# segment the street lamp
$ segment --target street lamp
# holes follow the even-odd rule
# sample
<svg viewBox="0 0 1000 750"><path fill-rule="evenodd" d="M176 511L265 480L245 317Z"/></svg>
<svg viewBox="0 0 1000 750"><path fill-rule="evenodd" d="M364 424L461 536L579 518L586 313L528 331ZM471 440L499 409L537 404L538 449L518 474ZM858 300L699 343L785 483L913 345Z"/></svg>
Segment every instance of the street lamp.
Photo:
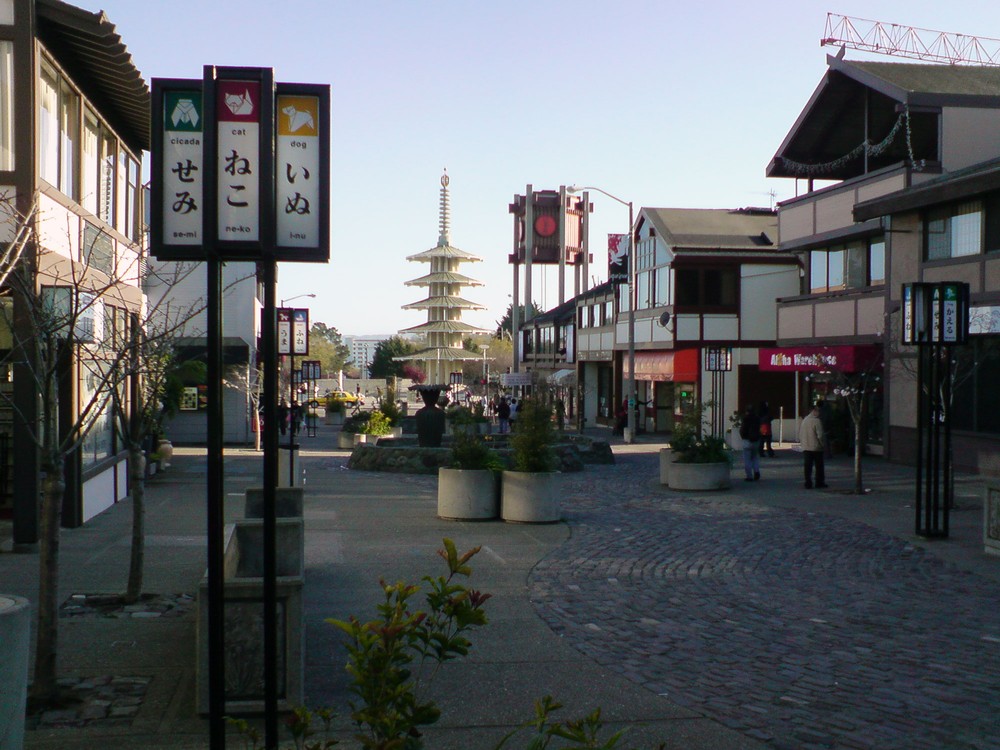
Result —
<svg viewBox="0 0 1000 750"><path fill-rule="evenodd" d="M483 353L483 369L484 391L484 395L488 396L489 392L489 382L488 371L487 352L490 345L482 345Z"/></svg>
<svg viewBox="0 0 1000 750"><path fill-rule="evenodd" d="M290 302L300 298L308 297L309 298L315 298L317 294L313 293L303 293L305 294L300 294L287 299L282 299L280 302L280 307L285 307L286 302Z"/></svg>
<svg viewBox="0 0 1000 750"><path fill-rule="evenodd" d="M628 279L628 351L629 375L626 381L627 411L627 426L624 438L625 443L634 443L636 431L636 397L635 360L635 269L634 226L633 203L622 199L600 188L592 186L582 187L574 185L566 188L566 192L570 194L593 190L627 207L629 212L627 273Z"/></svg>

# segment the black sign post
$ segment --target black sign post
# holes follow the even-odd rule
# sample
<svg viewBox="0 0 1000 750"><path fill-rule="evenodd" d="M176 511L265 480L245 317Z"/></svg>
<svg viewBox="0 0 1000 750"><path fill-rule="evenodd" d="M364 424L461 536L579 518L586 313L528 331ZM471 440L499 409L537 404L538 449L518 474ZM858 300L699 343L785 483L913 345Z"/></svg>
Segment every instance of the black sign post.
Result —
<svg viewBox="0 0 1000 750"><path fill-rule="evenodd" d="M915 531L917 535L930 538L945 538L949 536L950 513L954 500L954 484L951 427L953 368L951 347L966 344L968 339L970 295L969 284L961 282L921 282L902 285L902 344L918 346L917 405L917 473L915 505Z"/></svg>
<svg viewBox="0 0 1000 750"><path fill-rule="evenodd" d="M725 415L724 403L725 399L724 388L724 373L732 370L732 347L707 347L705 351L705 370L712 373L712 425L713 435L723 435L725 427L724 423Z"/></svg>
<svg viewBox="0 0 1000 750"><path fill-rule="evenodd" d="M329 258L330 87L326 85L275 83L271 68L229 68L205 66L202 80L154 79L152 88L151 253L161 261L200 260L207 266L207 430L208 472L207 484L209 733L211 750L225 750L225 592L223 576L224 490L222 380L222 264L227 260L256 262L265 286L262 325L264 420L263 607L265 748L277 748L278 649L276 591L275 508L278 473L278 429L276 421L278 388L276 289L278 261L327 262Z"/></svg>

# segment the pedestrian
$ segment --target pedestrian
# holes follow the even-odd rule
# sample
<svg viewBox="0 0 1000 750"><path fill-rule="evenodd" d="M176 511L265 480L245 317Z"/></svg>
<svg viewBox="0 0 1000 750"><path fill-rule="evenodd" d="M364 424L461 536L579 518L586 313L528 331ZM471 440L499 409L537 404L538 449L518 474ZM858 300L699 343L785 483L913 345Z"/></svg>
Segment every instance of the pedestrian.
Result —
<svg viewBox="0 0 1000 750"><path fill-rule="evenodd" d="M510 407L509 421L511 429L513 430L515 425L518 408L518 403L516 398L511 398Z"/></svg>
<svg viewBox="0 0 1000 750"><path fill-rule="evenodd" d="M761 436L760 449L760 454L775 457L772 441L772 418L767 401L761 401L758 414L760 422L760 432Z"/></svg>
<svg viewBox="0 0 1000 750"><path fill-rule="evenodd" d="M560 432L564 431L565 415L566 411L564 402L562 398L556 400L555 408L557 427Z"/></svg>
<svg viewBox="0 0 1000 750"><path fill-rule="evenodd" d="M276 416L279 429L281 435L285 435L287 430L289 413L287 402L283 399L281 399L277 408Z"/></svg>
<svg viewBox="0 0 1000 750"><path fill-rule="evenodd" d="M623 400L620 406L615 413L615 422L613 434L620 436L624 435L624 430L627 424L628 413L627 408L627 400Z"/></svg>
<svg viewBox="0 0 1000 750"><path fill-rule="evenodd" d="M799 439L804 459L805 489L820 488L826 488L825 477L824 454L826 443L826 437L820 417L821 409L820 403L815 403L801 425ZM815 466L815 484L812 478Z"/></svg>
<svg viewBox="0 0 1000 750"><path fill-rule="evenodd" d="M509 430L509 422L511 413L511 409L505 397L500 397L497 409L497 413L499 425L499 430L501 434L506 434Z"/></svg>
<svg viewBox="0 0 1000 750"><path fill-rule="evenodd" d="M760 479L759 450L761 437L760 432L761 422L755 411L753 406L748 404L746 408L740 424L739 433L742 440L742 446L745 476L745 481L755 481Z"/></svg>

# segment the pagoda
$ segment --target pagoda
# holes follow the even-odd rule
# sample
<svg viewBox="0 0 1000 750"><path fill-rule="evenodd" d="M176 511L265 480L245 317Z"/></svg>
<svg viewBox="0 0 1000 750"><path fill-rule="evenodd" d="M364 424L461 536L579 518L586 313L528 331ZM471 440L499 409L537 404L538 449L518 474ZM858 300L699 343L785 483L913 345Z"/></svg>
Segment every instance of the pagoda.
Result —
<svg viewBox="0 0 1000 750"><path fill-rule="evenodd" d="M440 232L437 245L430 249L408 257L408 261L430 264L428 274L406 282L405 286L428 287L427 296L421 300L401 307L406 310L427 310L427 322L398 332L426 335L427 347L415 353L394 359L416 362L426 374L428 384L449 384L451 372L462 371L461 362L480 359L479 355L462 348L463 337L488 332L461 321L462 310L483 310L484 306L460 297L462 287L483 286L482 282L459 273L460 265L465 262L479 262L481 258L452 246L450 235L449 177L446 172L441 178L440 203Z"/></svg>

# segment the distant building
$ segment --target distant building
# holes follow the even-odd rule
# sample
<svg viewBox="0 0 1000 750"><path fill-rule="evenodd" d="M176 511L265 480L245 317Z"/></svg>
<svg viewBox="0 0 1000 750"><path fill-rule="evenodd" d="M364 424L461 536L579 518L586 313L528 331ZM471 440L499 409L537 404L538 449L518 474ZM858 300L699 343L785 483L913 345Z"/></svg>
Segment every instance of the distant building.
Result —
<svg viewBox="0 0 1000 750"><path fill-rule="evenodd" d="M349 347L351 354L350 360L359 370L363 379L368 376L368 369L373 361L375 350L379 343L391 337L388 333L378 335L353 337L347 336L343 337L344 343Z"/></svg>

